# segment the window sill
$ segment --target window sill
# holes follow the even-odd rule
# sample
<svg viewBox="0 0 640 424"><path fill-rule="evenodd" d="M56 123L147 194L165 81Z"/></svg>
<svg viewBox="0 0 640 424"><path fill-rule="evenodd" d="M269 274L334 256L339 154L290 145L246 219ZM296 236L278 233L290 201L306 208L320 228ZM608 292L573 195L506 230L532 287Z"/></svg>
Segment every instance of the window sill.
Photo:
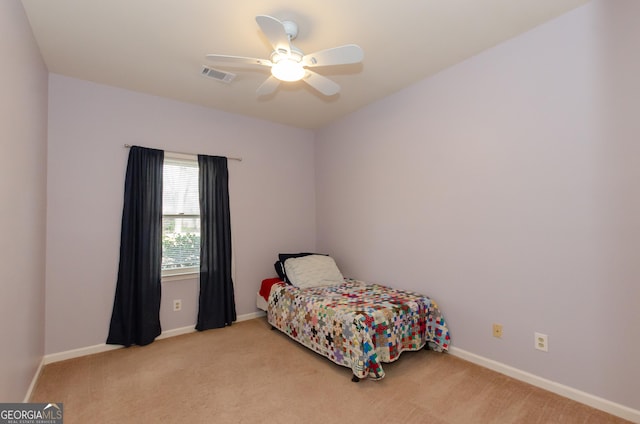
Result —
<svg viewBox="0 0 640 424"><path fill-rule="evenodd" d="M180 281L186 280L195 279L199 277L199 272L195 271L196 272L185 272L185 273L165 275L161 276L161 282L163 283L167 282Z"/></svg>

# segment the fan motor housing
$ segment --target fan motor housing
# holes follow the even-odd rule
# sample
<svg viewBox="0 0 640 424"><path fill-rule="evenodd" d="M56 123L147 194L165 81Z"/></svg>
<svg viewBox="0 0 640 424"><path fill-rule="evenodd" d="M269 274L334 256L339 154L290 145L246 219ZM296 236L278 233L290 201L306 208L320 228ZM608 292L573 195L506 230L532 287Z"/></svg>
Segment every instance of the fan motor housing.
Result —
<svg viewBox="0 0 640 424"><path fill-rule="evenodd" d="M280 62L283 59L287 59L292 60L297 62L301 62L304 54L301 50L292 45L290 47L290 57L285 50L280 51L276 50L273 51L270 57L271 62L276 63Z"/></svg>

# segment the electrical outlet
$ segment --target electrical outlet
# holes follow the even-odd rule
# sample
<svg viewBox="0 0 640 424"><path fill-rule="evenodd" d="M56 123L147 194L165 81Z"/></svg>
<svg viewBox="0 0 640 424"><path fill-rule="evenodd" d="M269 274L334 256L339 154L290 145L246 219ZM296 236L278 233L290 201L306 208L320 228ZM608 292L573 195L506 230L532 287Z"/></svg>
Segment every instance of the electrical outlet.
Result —
<svg viewBox="0 0 640 424"><path fill-rule="evenodd" d="M493 336L497 338L501 338L503 334L503 326L500 324L493 323Z"/></svg>
<svg viewBox="0 0 640 424"><path fill-rule="evenodd" d="M535 332L534 334L535 340L535 349L547 352L548 350L548 336L545 334Z"/></svg>
<svg viewBox="0 0 640 424"><path fill-rule="evenodd" d="M180 311L182 307L182 303L181 299L175 299L173 302L173 311Z"/></svg>

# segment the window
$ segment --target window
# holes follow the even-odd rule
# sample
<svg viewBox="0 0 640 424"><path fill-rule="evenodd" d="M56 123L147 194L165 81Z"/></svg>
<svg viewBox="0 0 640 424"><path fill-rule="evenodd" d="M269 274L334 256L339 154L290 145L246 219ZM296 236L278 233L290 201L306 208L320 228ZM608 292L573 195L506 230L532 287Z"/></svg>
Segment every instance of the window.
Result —
<svg viewBox="0 0 640 424"><path fill-rule="evenodd" d="M199 272L200 254L200 220L198 182L198 160L185 158L178 155L165 155L163 171L163 215L162 238L162 277Z"/></svg>

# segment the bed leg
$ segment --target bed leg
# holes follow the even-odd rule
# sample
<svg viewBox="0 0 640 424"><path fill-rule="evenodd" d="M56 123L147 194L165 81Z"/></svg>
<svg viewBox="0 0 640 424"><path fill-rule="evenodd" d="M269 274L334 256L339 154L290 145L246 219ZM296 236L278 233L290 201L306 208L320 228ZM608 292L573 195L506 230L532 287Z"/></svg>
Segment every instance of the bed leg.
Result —
<svg viewBox="0 0 640 424"><path fill-rule="evenodd" d="M271 328L272 331L277 329L272 325Z"/></svg>
<svg viewBox="0 0 640 424"><path fill-rule="evenodd" d="M427 342L423 348L423 349L428 351L429 350L430 350L429 342Z"/></svg>
<svg viewBox="0 0 640 424"><path fill-rule="evenodd" d="M355 375L353 375L351 381L355 383L358 383L360 380L360 378Z"/></svg>

